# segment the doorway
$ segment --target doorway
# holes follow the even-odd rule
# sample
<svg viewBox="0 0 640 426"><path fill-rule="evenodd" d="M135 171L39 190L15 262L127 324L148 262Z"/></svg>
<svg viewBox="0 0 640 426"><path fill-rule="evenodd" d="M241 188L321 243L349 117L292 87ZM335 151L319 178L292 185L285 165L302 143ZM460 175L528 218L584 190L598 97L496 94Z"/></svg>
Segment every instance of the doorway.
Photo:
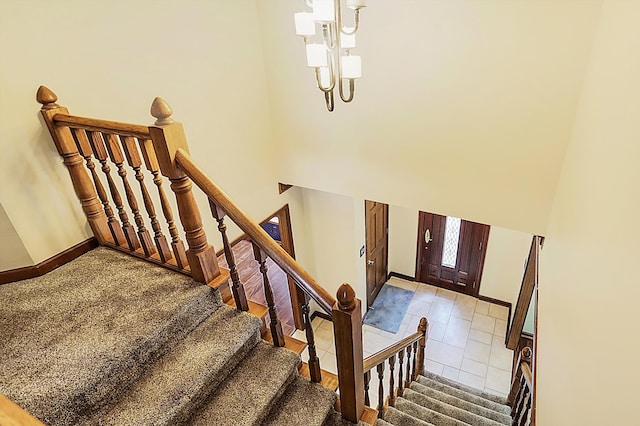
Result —
<svg viewBox="0 0 640 426"><path fill-rule="evenodd" d="M366 267L367 309L371 306L387 279L388 247L388 204L365 200L365 223L366 259L367 263Z"/></svg>
<svg viewBox="0 0 640 426"><path fill-rule="evenodd" d="M419 215L417 245L416 280L421 282L435 285L447 289L477 297L478 296L490 226L449 216L444 216L420 211Z"/></svg>

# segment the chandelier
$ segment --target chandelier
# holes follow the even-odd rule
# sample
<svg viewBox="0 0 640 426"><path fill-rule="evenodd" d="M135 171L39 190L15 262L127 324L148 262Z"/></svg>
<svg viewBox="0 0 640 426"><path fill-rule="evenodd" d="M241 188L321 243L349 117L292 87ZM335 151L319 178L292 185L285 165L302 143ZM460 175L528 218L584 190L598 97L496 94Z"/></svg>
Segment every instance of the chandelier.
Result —
<svg viewBox="0 0 640 426"><path fill-rule="evenodd" d="M296 34L303 37L306 46L307 66L314 68L316 80L318 87L324 94L326 106L330 112L334 110L334 90L337 82L340 97L345 104L353 100L355 88L355 79L361 78L361 60L360 56L351 55L351 49L356 48L355 35L358 30L360 9L366 6L366 0L346 0L346 7L353 10L354 18L352 27L342 26L342 7L341 0L306 0L305 3L313 12L294 13ZM345 80L348 80L348 92L345 96ZM320 27L320 34L316 34L316 26Z"/></svg>

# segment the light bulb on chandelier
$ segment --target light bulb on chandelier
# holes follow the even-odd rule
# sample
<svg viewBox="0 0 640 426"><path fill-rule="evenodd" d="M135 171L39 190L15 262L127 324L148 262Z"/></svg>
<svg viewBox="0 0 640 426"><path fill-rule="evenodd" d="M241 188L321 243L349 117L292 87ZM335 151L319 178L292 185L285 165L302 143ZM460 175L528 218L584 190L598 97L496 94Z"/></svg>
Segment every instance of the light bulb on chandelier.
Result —
<svg viewBox="0 0 640 426"><path fill-rule="evenodd" d="M366 6L366 0L346 0L346 7L353 10L354 20L354 27L342 27L342 5L341 0L306 0L305 3L313 10L294 14L296 34L304 39L307 56L307 66L314 68L317 86L324 94L326 106L329 111L334 111L334 90L337 82L340 97L345 104L353 100L355 88L355 79L362 77L360 56L350 54L356 46L356 34L358 30L360 9ZM348 92L345 96L344 80L348 80ZM318 36L316 30L317 25L322 30Z"/></svg>

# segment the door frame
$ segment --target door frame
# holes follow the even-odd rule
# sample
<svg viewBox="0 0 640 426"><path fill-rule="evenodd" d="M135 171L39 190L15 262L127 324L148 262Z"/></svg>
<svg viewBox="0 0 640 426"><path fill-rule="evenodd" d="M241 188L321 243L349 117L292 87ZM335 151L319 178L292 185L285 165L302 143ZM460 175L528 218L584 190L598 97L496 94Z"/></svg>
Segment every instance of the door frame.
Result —
<svg viewBox="0 0 640 426"><path fill-rule="evenodd" d="M424 227L424 215L421 213L426 213L437 214L435 213L418 211L418 221L416 247L416 265L414 278L416 282L420 282L420 271L423 258L423 252L422 247L424 244L424 235L422 230ZM473 287L472 292L470 293L458 292L462 294L467 294L473 297L479 297L479 289L480 289L487 249L488 241L491 225L481 224L487 226L487 230L483 233L481 253L478 260L478 268L476 281L477 285ZM433 285L440 288L445 288L437 284L425 283L426 284ZM464 219L460 219L467 222L472 222ZM439 215L443 217L447 215Z"/></svg>

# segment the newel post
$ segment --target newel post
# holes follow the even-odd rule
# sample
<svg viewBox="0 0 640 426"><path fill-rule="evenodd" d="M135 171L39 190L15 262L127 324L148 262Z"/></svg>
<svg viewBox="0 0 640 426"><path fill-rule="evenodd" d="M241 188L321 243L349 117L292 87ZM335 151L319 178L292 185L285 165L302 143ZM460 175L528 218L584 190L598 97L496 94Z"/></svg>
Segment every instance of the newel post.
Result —
<svg viewBox="0 0 640 426"><path fill-rule="evenodd" d="M357 424L364 411L364 386L363 363L362 324L361 301L355 298L355 292L349 284L342 284L337 293L337 302L333 308L332 317L334 328L337 363L340 393L340 401L342 417Z"/></svg>
<svg viewBox="0 0 640 426"><path fill-rule="evenodd" d="M426 341L428 337L428 320L423 316L420 320L417 331L422 334L418 342L417 363L417 367L413 373L413 380L417 379L418 375L422 375L424 371L425 357L425 353Z"/></svg>
<svg viewBox="0 0 640 426"><path fill-rule="evenodd" d="M161 173L171 181L171 189L175 194L181 223L185 232L188 245L187 258L194 280L208 284L221 275L214 249L208 242L203 228L201 216L192 191L192 182L188 177L176 164L175 155L178 150L182 149L188 152L188 147L182 124L176 122L170 117L173 112L171 108L163 99L156 97L151 105L151 115L156 118L155 124L149 127L150 134L160 167Z"/></svg>
<svg viewBox="0 0 640 426"><path fill-rule="evenodd" d="M41 113L51 134L59 155L63 158L63 164L67 167L75 191L92 231L98 242L102 245L106 242L114 242L109 229L107 217L99 200L94 186L85 168L77 146L69 128L65 126L57 126L54 121L54 115L59 114L68 114L68 109L55 103L58 99L56 94L44 86L39 86L36 97L38 102L42 104Z"/></svg>

